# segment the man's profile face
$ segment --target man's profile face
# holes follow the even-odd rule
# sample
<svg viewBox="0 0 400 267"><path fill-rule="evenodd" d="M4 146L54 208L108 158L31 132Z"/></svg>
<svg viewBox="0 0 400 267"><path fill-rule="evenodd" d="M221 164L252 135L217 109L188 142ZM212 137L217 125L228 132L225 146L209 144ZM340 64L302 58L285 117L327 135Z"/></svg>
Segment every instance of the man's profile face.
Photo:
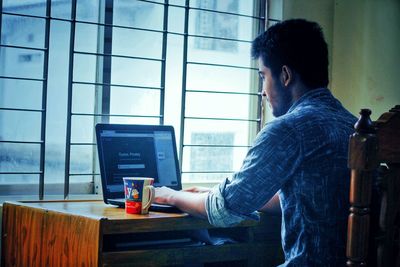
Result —
<svg viewBox="0 0 400 267"><path fill-rule="evenodd" d="M265 66L261 57L260 56L258 60L259 64L259 75L263 82L262 91L262 97L266 97L272 110L273 116L278 117L285 114L291 106L291 96L288 88L285 88L280 81L278 77L274 77L271 72L271 69Z"/></svg>

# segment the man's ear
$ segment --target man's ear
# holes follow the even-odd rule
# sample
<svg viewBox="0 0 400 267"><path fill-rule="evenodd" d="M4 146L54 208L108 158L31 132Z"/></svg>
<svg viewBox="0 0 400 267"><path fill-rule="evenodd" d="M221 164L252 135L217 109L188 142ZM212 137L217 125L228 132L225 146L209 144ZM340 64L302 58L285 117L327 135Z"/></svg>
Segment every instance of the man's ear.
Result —
<svg viewBox="0 0 400 267"><path fill-rule="evenodd" d="M286 65L283 65L282 68L280 78L282 85L286 86L286 87L292 82L294 77L293 74L292 70Z"/></svg>

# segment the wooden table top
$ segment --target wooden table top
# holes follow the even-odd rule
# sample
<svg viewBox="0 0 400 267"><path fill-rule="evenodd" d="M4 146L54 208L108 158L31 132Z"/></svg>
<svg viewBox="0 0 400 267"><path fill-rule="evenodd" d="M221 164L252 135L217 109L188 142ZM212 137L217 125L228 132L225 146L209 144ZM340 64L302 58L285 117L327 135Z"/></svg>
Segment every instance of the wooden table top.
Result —
<svg viewBox="0 0 400 267"><path fill-rule="evenodd" d="M10 201L6 202L15 205L20 205L40 209L76 215L98 219L117 220L124 220L128 219L139 220L144 220L160 218L180 218L190 216L186 213L167 213L150 211L148 215L126 214L125 209L115 206L106 204L102 201L98 200L62 200L58 201L21 201L23 202Z"/></svg>
<svg viewBox="0 0 400 267"><path fill-rule="evenodd" d="M132 228L137 232L163 231L178 230L201 229L215 228L207 222L207 220L194 217L186 213L178 213L150 212L146 215L126 214L124 209L111 205L106 205L103 201L95 200L68 200L62 201L44 201L6 202L3 204L16 206L27 207L48 212L55 214L63 214L92 219L92 220L101 221L102 232L106 234L117 233L132 232ZM246 221L240 223L237 227L245 227L258 225L257 221Z"/></svg>

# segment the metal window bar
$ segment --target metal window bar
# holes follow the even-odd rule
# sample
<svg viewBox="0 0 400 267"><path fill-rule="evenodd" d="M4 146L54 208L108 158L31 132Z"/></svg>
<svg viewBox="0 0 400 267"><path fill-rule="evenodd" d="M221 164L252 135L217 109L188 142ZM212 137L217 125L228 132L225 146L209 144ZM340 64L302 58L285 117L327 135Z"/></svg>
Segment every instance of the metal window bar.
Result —
<svg viewBox="0 0 400 267"><path fill-rule="evenodd" d="M123 58L130 59L141 60L154 61L161 62L165 61L163 59L153 58L142 57L130 56L114 54L100 53L87 52L79 51L74 51L74 54L89 55L107 57Z"/></svg>
<svg viewBox="0 0 400 267"><path fill-rule="evenodd" d="M0 110L9 111L15 111L30 112L44 112L44 110L42 109L31 109L15 108L0 108Z"/></svg>
<svg viewBox="0 0 400 267"><path fill-rule="evenodd" d="M161 75L160 86L161 88L165 88L166 78L166 63L167 51L168 33L167 35L168 29L168 15L169 0L165 0L164 3L164 12L163 17L164 15L163 26L163 37L162 52ZM162 125L164 124L164 120L165 98L165 90L161 90L160 95L160 110L159 108L160 117L159 124Z"/></svg>
<svg viewBox="0 0 400 267"><path fill-rule="evenodd" d="M252 146L246 145L224 145L206 144L184 144L184 147L206 147L221 148L225 147L226 148L249 148Z"/></svg>
<svg viewBox="0 0 400 267"><path fill-rule="evenodd" d="M44 142L42 141L25 141L9 140L0 140L0 143L5 143L20 144L41 144Z"/></svg>
<svg viewBox="0 0 400 267"><path fill-rule="evenodd" d="M40 51L44 52L47 51L47 48L40 48L30 47L22 46L10 45L0 44L0 47L9 48L22 49L31 50Z"/></svg>
<svg viewBox="0 0 400 267"><path fill-rule="evenodd" d="M211 120L234 121L254 122L258 122L257 123L261 120L259 119L251 119L233 118L227 118L209 117L201 117L185 116L184 119L204 120Z"/></svg>
<svg viewBox="0 0 400 267"><path fill-rule="evenodd" d="M197 174L203 173L206 174L221 173L234 173L234 171L232 170L230 171L182 171L182 174L192 174L190 173Z"/></svg>
<svg viewBox="0 0 400 267"><path fill-rule="evenodd" d="M198 38L211 39L225 41L232 41L246 43L251 43L253 42L249 40L245 40L230 38L222 37L212 36L202 35L192 34L188 34L189 37L194 38Z"/></svg>
<svg viewBox="0 0 400 267"><path fill-rule="evenodd" d="M262 89L262 83L261 79L258 79L258 97L257 114L259 114L260 119L257 125L257 132L258 132L262 129L264 121L264 113L263 115L264 110L261 105L262 105L262 93L261 95ZM263 16L264 18L265 19L259 21L259 25L258 26L259 30L259 34L266 30L267 26L266 14L267 0L260 0L259 11L259 16Z"/></svg>
<svg viewBox="0 0 400 267"><path fill-rule="evenodd" d="M187 48L188 37L196 35L189 35L188 31L189 11L191 9L195 10L208 11L216 13L220 13L232 15L241 16L234 13L211 10L199 8L194 8L189 6L189 0L186 0L185 5L185 17L184 38L183 61L182 95L181 114L181 128L179 149L180 157L182 159L184 146L188 146L188 144L184 144L185 119L204 120L213 120L236 121L242 121L253 122L257 123L257 132L261 129L262 118L261 117L261 109L259 106L257 110L257 116L260 118L254 119L226 118L212 118L198 117L186 116L185 112L186 98L186 93L194 90L186 90L187 68L188 64L193 64L217 67L226 67L253 70L258 70L257 68L228 65L220 64L216 64L196 62L190 62L187 60L188 56L188 46ZM265 24L266 20L265 15L265 10L266 0L260 0L258 9L259 11L259 17L251 16L253 18L260 19L258 29L259 34L265 30ZM260 88L261 85L259 81L259 88L258 93L252 93L258 97L259 104L262 97ZM207 172L181 172L184 173L209 173ZM182 165L183 159L179 163L182 171ZM218 172L211 172L214 173L220 173ZM213 37L207 37L210 38L215 38Z"/></svg>
<svg viewBox="0 0 400 267"><path fill-rule="evenodd" d="M201 90L196 90L188 89L190 90L186 90L186 92L195 93L203 93L220 94L238 95L256 96L260 96L261 94L261 92L255 93L246 93L242 92L224 91L219 91Z"/></svg>
<svg viewBox="0 0 400 267"><path fill-rule="evenodd" d="M84 116L103 117L121 117L140 118L161 118L161 115L139 115L121 114L112 114L94 113L79 113L71 112L71 115L76 116Z"/></svg>
<svg viewBox="0 0 400 267"><path fill-rule="evenodd" d="M66 142L65 165L64 190L64 199L68 198L69 192L70 155L71 149L70 145L71 141L71 129L72 109L72 105L73 75L74 53L73 53L75 45L75 35L77 0L72 0L71 9L71 15L70 38L69 61L68 86L67 107L66 135Z"/></svg>
<svg viewBox="0 0 400 267"><path fill-rule="evenodd" d="M164 88L162 87L155 87L143 86L129 85L115 84L111 83L105 84L107 83L90 82L76 81L71 82L75 84L90 85L103 86L118 87L133 88L138 89L142 89L159 90L164 90Z"/></svg>
<svg viewBox="0 0 400 267"><path fill-rule="evenodd" d="M44 172L38 171L40 172L24 172L20 171L22 172L0 172L0 175L11 175L26 174L31 174L40 175Z"/></svg>
<svg viewBox="0 0 400 267"><path fill-rule="evenodd" d="M217 67L222 67L231 68L242 69L253 70L258 71L258 69L256 68L241 66L232 65L220 64L211 63L195 62L189 62L188 60L187 64L196 65L203 65Z"/></svg>
<svg viewBox="0 0 400 267"><path fill-rule="evenodd" d="M45 80L42 84L42 108L43 112L41 114L41 136L40 157L40 166L39 187L39 199L43 201L44 195L44 182L45 160L46 136L46 132L47 98L48 76L49 50L50 30L51 5L51 0L46 0L46 9L45 32L44 49L45 47L43 65L43 79Z"/></svg>
<svg viewBox="0 0 400 267"><path fill-rule="evenodd" d="M28 78L21 77L5 76L0 76L0 79L13 79L18 80L33 81L42 82L46 81L44 79Z"/></svg>
<svg viewBox="0 0 400 267"><path fill-rule="evenodd" d="M94 143L86 143L80 142L72 143L71 141L70 145L73 146L80 146L78 145L87 146L95 146L98 144Z"/></svg>
<svg viewBox="0 0 400 267"><path fill-rule="evenodd" d="M102 83L106 84L106 85L102 87L101 100L101 114L110 114L110 105L111 87L107 84L111 83L111 71L112 57L103 57L102 72ZM106 26L103 29L103 53L112 55L112 38L113 28ZM113 0L105 0L104 11L104 23L108 25L113 25L113 20L114 5ZM101 123L109 123L109 116L101 116Z"/></svg>
<svg viewBox="0 0 400 267"><path fill-rule="evenodd" d="M68 175L73 176L94 176L94 175L96 176L100 176L100 173L71 173Z"/></svg>
<svg viewBox="0 0 400 267"><path fill-rule="evenodd" d="M2 44L2 24L3 20L2 22L3 10L3 0L0 0L0 44Z"/></svg>
<svg viewBox="0 0 400 267"><path fill-rule="evenodd" d="M184 27L183 53L183 67L182 80L181 107L180 130L180 142L179 146L180 170L182 170L183 154L183 149L185 124L184 122L186 109L185 111L186 97L186 92L187 70L187 65L188 59L187 61L188 53L188 42L189 20L189 0L186 0L185 3Z"/></svg>

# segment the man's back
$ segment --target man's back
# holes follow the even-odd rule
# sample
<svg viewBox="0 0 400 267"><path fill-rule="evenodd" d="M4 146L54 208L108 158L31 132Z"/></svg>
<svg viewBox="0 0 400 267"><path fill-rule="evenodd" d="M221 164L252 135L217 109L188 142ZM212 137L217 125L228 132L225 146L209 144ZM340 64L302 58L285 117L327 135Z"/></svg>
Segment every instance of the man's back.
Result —
<svg viewBox="0 0 400 267"><path fill-rule="evenodd" d="M345 262L345 242L347 221L349 181L350 174L347 165L347 154L349 135L353 132L353 128L356 118L343 108L339 102L335 100L327 89L317 89L307 93L294 104L287 114L277 119L277 123L290 124L297 137L298 147L299 145L297 167L292 176L283 185L279 193L283 213L282 236L282 242L285 253L286 262L284 266L342 266Z"/></svg>

